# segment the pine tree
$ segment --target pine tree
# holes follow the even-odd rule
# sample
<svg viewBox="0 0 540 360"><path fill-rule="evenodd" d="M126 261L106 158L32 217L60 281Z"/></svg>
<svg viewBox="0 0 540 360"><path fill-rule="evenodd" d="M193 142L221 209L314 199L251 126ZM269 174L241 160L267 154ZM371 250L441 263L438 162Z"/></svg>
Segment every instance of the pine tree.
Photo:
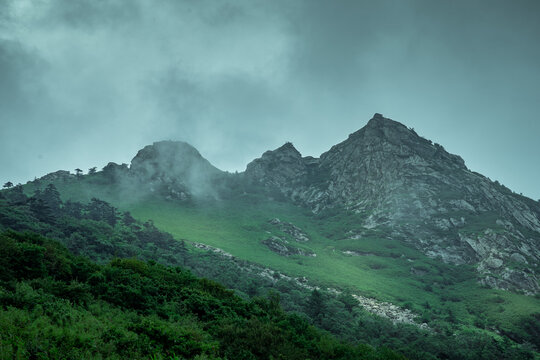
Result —
<svg viewBox="0 0 540 360"><path fill-rule="evenodd" d="M8 189L12 187L13 187L13 183L10 181L7 182L2 186L7 189Z"/></svg>

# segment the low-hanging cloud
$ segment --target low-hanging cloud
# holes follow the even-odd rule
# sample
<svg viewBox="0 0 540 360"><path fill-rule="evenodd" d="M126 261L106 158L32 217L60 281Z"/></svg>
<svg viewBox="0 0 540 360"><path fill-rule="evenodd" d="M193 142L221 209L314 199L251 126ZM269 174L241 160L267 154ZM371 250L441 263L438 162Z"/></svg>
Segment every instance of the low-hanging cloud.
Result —
<svg viewBox="0 0 540 360"><path fill-rule="evenodd" d="M540 99L540 48L538 44L540 5L535 1L468 1L436 2L427 0L395 1L277 1L247 0L227 1L119 0L101 1L79 0L8 0L0 3L0 153L1 181L24 181L59 168L102 166L111 161L127 163L142 146L164 139L183 140L192 144L216 166L225 170L243 170L247 162L269 149L291 140L304 155L317 155L365 124L375 111L399 120L464 157L470 167L532 197L540 197L533 180L540 171L530 164L540 151L536 138L540 131L538 119Z"/></svg>

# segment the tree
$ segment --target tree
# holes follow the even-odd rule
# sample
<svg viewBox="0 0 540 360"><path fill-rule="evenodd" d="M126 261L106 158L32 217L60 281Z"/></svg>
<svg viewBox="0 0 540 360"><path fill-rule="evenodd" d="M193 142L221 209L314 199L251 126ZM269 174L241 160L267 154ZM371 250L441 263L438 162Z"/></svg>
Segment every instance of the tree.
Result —
<svg viewBox="0 0 540 360"><path fill-rule="evenodd" d="M3 186L3 187L8 189L12 187L13 187L13 183L10 181L6 182Z"/></svg>
<svg viewBox="0 0 540 360"><path fill-rule="evenodd" d="M81 176L83 171L79 168L76 168L75 170L77 178L78 177L79 177Z"/></svg>
<svg viewBox="0 0 540 360"><path fill-rule="evenodd" d="M353 311L354 307L358 306L358 300L355 299L350 292L343 292L338 298L339 301L342 302L346 310L350 313Z"/></svg>
<svg viewBox="0 0 540 360"><path fill-rule="evenodd" d="M307 311L310 316L313 320L315 324L320 325L321 321L324 316L326 309L326 302L324 298L322 293L316 289L312 291L312 292L307 302Z"/></svg>
<svg viewBox="0 0 540 360"><path fill-rule="evenodd" d="M122 219L123 223L127 226L131 226L132 224L136 223L136 221L130 213L131 212L127 211L123 213L123 215Z"/></svg>
<svg viewBox="0 0 540 360"><path fill-rule="evenodd" d="M95 174L97 171L97 167L92 167L88 169L88 174L91 175Z"/></svg>
<svg viewBox="0 0 540 360"><path fill-rule="evenodd" d="M62 204L62 201L60 197L60 194L54 184L50 183L45 189L42 193L42 198L43 200L46 204L48 206L55 212L59 211L60 208Z"/></svg>
<svg viewBox="0 0 540 360"><path fill-rule="evenodd" d="M52 210L46 203L42 198L36 197L41 195L37 189L35 195L35 196L30 199L30 209L36 218L40 221L45 222L51 224L55 222L55 218Z"/></svg>
<svg viewBox="0 0 540 360"><path fill-rule="evenodd" d="M10 204L25 204L28 199L26 195L24 194L23 187L21 184L16 185L18 186L12 187L14 188L8 192L10 193L6 193L6 197L8 200Z"/></svg>
<svg viewBox="0 0 540 360"><path fill-rule="evenodd" d="M96 198L92 198L90 204L86 205L86 209L88 213L89 218L96 221L105 221L110 225L114 227L117 221L116 209L108 203L104 201L100 200Z"/></svg>
<svg viewBox="0 0 540 360"><path fill-rule="evenodd" d="M182 264L185 265L186 263L187 252L188 252L185 241L184 239L180 239L179 244L179 252L180 256L182 259Z"/></svg>
<svg viewBox="0 0 540 360"><path fill-rule="evenodd" d="M71 216L75 218L80 219L82 216L83 209L83 205L81 203L77 202L73 202L69 200L64 204L63 211L66 215Z"/></svg>

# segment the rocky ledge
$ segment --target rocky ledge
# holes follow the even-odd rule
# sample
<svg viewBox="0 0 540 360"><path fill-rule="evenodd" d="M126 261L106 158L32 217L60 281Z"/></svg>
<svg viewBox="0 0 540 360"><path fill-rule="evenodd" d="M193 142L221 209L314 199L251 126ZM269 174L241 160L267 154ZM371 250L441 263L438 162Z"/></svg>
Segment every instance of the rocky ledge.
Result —
<svg viewBox="0 0 540 360"><path fill-rule="evenodd" d="M415 320L418 316L408 309L401 308L393 304L376 300L371 298L364 297L360 295L355 295L351 295L356 299L365 310L371 313L390 319L394 324L398 323L402 323L414 325L426 330L430 329L426 323L418 324Z"/></svg>
<svg viewBox="0 0 540 360"><path fill-rule="evenodd" d="M308 242L310 239L308 235L303 230L291 223L285 222L277 218L269 220L270 224L275 226L281 231L291 236L295 241L300 242Z"/></svg>
<svg viewBox="0 0 540 360"><path fill-rule="evenodd" d="M309 250L302 249L289 245L287 241L276 236L271 236L271 237L262 241L262 243L268 247L272 251L282 256L286 256L286 257L294 255L307 256L311 257L315 257L316 255L315 253Z"/></svg>

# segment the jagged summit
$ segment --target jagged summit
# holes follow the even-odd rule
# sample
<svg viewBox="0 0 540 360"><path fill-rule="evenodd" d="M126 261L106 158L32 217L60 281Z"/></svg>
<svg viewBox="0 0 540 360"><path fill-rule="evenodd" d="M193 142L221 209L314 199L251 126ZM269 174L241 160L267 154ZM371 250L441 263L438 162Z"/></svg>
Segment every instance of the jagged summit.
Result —
<svg viewBox="0 0 540 360"><path fill-rule="evenodd" d="M413 157L417 156L429 162L445 162L459 168L465 168L465 164L463 160L460 156L448 153L442 146L418 135L413 129L408 127L401 123L385 117L380 113L376 113L363 128L349 135L348 139L341 143L334 146L331 150L326 153L321 155L321 160L335 151L341 152L347 147L358 147L366 149L368 153L372 154L376 152L385 152L388 156Z"/></svg>
<svg viewBox="0 0 540 360"><path fill-rule="evenodd" d="M370 198L364 192L377 188L379 193L397 190L408 193L415 193L411 189L411 184L415 183L417 177L431 176L436 181L438 172L446 172L458 169L467 170L461 157L448 153L443 147L420 136L413 130L398 122L376 113L365 126L350 135L347 139L333 147L318 158L303 157L290 142L274 150L265 152L262 156L248 164L245 174L252 181L276 188L287 194L294 194L295 199L300 199L313 206L315 211L338 204L357 209L361 206L358 201L361 196L365 199ZM290 186L300 184L310 187L316 184L320 191L310 190L306 192Z"/></svg>
<svg viewBox="0 0 540 360"><path fill-rule="evenodd" d="M141 149L132 160L132 166L137 167L140 163L160 158L160 160L166 160L174 162L177 162L181 159L204 159L195 147L183 141L175 141L168 140L155 142L151 145L148 145Z"/></svg>
<svg viewBox="0 0 540 360"><path fill-rule="evenodd" d="M367 134L370 136L378 136L385 137L391 140L397 141L407 139L413 139L417 134L411 129L407 128L404 124L382 116L382 114L376 113L368 122L364 127L351 135L352 138L357 134Z"/></svg>
<svg viewBox="0 0 540 360"><path fill-rule="evenodd" d="M186 142L178 141L159 141L147 146L140 150L132 160L130 170L133 172L145 177L168 176L186 176L195 173L202 173L205 175L210 175L222 172L213 166L192 146Z"/></svg>
<svg viewBox="0 0 540 360"><path fill-rule="evenodd" d="M292 143L288 142L273 151L267 151L259 158L254 160L248 164L244 175L252 182L262 184L268 187L279 187L285 183L296 183L300 176L306 173L306 164L300 153Z"/></svg>
<svg viewBox="0 0 540 360"><path fill-rule="evenodd" d="M301 154L295 147L291 142L286 142L285 144L273 151L280 152L290 152L297 153L300 157L301 155Z"/></svg>
<svg viewBox="0 0 540 360"><path fill-rule="evenodd" d="M146 187L149 191L161 193L168 198L185 199L195 196L216 197L212 185L213 181L224 173L212 165L190 144L180 141L160 141L147 146L140 150L132 160L129 170L129 177L138 181L140 187Z"/></svg>
<svg viewBox="0 0 540 360"><path fill-rule="evenodd" d="M366 125L366 127L387 126L403 127L407 128L402 124L389 118L384 117L383 115L379 113L375 113L371 119L370 119Z"/></svg>

